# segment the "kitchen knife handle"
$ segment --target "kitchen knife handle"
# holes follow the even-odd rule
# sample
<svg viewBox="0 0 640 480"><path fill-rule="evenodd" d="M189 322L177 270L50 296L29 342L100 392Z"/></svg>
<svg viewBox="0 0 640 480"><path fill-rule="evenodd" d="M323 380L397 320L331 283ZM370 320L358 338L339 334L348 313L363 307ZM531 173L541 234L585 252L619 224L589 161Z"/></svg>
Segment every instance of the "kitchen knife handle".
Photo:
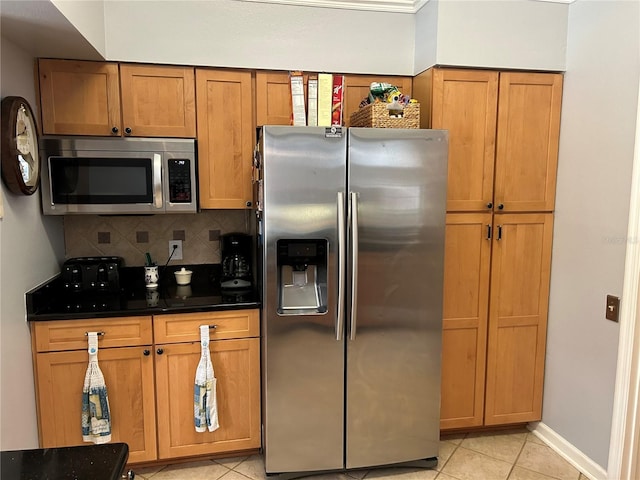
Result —
<svg viewBox="0 0 640 480"><path fill-rule="evenodd" d="M337 198L338 243L338 279L337 306L336 331L336 340L341 341L344 328L345 305L344 298L345 285L346 234L345 215L344 192L338 192Z"/></svg>
<svg viewBox="0 0 640 480"><path fill-rule="evenodd" d="M162 208L163 204L162 179L162 159L160 154L153 154L153 179L154 201L155 207L159 209Z"/></svg>
<svg viewBox="0 0 640 480"><path fill-rule="evenodd" d="M358 210L358 196L357 192L351 192L351 259L352 263L351 268L351 309L350 313L351 317L350 322L350 340L355 340L356 332L357 304L358 280Z"/></svg>

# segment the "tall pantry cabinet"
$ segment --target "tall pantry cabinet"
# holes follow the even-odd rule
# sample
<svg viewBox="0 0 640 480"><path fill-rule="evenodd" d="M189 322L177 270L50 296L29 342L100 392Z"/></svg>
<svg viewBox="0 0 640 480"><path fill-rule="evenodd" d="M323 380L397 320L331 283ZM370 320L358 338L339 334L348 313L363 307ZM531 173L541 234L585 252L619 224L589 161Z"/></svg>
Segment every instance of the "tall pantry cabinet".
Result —
<svg viewBox="0 0 640 480"><path fill-rule="evenodd" d="M554 203L562 87L562 74L437 68L427 70L414 78L413 95L422 105L421 128L449 129L449 158L445 263L441 429L517 423L540 420L541 413Z"/></svg>

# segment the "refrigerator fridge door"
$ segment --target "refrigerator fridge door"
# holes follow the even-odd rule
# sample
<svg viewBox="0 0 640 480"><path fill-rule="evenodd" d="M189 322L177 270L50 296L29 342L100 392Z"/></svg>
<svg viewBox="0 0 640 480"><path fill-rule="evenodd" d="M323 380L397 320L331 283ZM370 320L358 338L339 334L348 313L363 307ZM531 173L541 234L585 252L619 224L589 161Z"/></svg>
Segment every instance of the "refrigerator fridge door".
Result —
<svg viewBox="0 0 640 480"><path fill-rule="evenodd" d="M405 462L437 456L439 441L440 368L441 348L443 268L447 161L447 133L442 131L350 128L348 145L349 169L348 177L351 241L349 245L352 285L347 316L346 425L346 468L356 468Z"/></svg>
<svg viewBox="0 0 640 480"><path fill-rule="evenodd" d="M338 321L345 312L338 312L339 238L344 230L344 200L346 172L346 129L340 136L331 136L331 130L323 127L305 127L265 126L263 130L259 147L261 151L264 211L262 220L263 252L263 302L262 323L263 415L266 473L321 471L343 469L344 451L344 338Z"/></svg>

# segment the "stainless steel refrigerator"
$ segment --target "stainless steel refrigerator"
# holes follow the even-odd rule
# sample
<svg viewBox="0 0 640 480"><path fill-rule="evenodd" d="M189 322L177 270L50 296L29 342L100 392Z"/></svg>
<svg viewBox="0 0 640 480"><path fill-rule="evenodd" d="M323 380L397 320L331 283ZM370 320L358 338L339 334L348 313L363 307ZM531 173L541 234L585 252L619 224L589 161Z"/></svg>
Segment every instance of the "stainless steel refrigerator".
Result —
<svg viewBox="0 0 640 480"><path fill-rule="evenodd" d="M254 161L258 169L258 241L260 250L262 291L263 442L266 472L292 478L301 473L364 468L405 463L417 466L433 466L438 461L443 270L447 161L447 132L435 130L264 126Z"/></svg>

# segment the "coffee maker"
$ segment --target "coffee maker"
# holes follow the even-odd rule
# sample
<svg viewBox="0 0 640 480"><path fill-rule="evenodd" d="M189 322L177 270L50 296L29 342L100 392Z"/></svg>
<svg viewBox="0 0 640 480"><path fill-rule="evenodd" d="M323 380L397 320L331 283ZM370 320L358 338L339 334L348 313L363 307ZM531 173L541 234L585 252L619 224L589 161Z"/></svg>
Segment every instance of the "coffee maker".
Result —
<svg viewBox="0 0 640 480"><path fill-rule="evenodd" d="M252 249L253 241L250 235L239 233L224 234L221 238L222 275L221 282L221 288L226 289L245 289L250 288L253 282L251 265L252 261Z"/></svg>

